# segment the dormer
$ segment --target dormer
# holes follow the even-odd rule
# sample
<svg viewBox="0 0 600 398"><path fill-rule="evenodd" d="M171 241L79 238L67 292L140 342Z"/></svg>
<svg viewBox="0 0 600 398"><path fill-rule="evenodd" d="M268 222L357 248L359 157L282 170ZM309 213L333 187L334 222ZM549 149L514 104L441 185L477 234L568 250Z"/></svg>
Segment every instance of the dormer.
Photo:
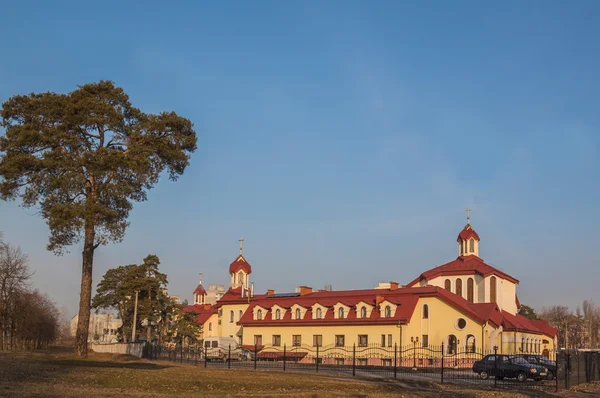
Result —
<svg viewBox="0 0 600 398"><path fill-rule="evenodd" d="M262 320L266 319L267 313L270 311L266 308L262 307L258 305L256 305L253 309L253 320Z"/></svg>
<svg viewBox="0 0 600 398"><path fill-rule="evenodd" d="M383 318L391 318L395 316L396 308L397 310L397 305L388 301L389 300L383 300L379 305L380 317Z"/></svg>
<svg viewBox="0 0 600 398"><path fill-rule="evenodd" d="M360 301L356 306L356 314L357 318L369 318L371 317L371 313L374 307L371 305L363 301Z"/></svg>
<svg viewBox="0 0 600 398"><path fill-rule="evenodd" d="M273 320L282 320L284 317L286 313L287 309L284 308L276 304L271 307L271 315Z"/></svg>
<svg viewBox="0 0 600 398"><path fill-rule="evenodd" d="M316 303L311 307L312 313L312 319L324 319L327 312L328 308L318 303Z"/></svg>
<svg viewBox="0 0 600 398"><path fill-rule="evenodd" d="M351 308L348 306L340 302L339 302L335 304L333 308L334 312L334 319L343 319L348 317L349 312Z"/></svg>
<svg viewBox="0 0 600 398"><path fill-rule="evenodd" d="M304 319L305 313L306 315L307 308L303 307L298 304L295 304L290 307L291 312L291 316L292 320L299 320Z"/></svg>

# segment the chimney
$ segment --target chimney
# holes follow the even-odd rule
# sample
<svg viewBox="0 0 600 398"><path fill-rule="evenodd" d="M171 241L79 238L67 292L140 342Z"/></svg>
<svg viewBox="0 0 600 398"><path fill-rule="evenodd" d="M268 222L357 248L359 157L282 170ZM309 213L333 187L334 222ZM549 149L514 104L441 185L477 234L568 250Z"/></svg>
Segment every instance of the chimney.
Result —
<svg viewBox="0 0 600 398"><path fill-rule="evenodd" d="M390 284L390 290L394 290L398 289L399 285L399 284L400 283L391 281L389 282Z"/></svg>
<svg viewBox="0 0 600 398"><path fill-rule="evenodd" d="M254 282L251 283L251 288L250 297L254 297Z"/></svg>
<svg viewBox="0 0 600 398"><path fill-rule="evenodd" d="M311 287L303 286L299 286L297 290L298 290L301 296L312 293L312 289Z"/></svg>
<svg viewBox="0 0 600 398"><path fill-rule="evenodd" d="M275 289L268 289L266 295L269 296L273 296L275 291L273 290Z"/></svg>

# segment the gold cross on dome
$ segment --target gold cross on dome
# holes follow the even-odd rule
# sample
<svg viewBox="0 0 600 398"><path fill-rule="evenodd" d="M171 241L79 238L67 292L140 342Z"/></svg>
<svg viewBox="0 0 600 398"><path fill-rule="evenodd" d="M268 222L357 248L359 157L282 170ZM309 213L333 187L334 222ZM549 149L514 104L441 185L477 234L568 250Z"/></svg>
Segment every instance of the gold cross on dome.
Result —
<svg viewBox="0 0 600 398"><path fill-rule="evenodd" d="M470 214L471 210L470 208L466 208L466 210L465 210L467 214L467 224L470 224Z"/></svg>
<svg viewBox="0 0 600 398"><path fill-rule="evenodd" d="M240 255L242 255L243 245L243 243L244 239L242 238L239 239L240 247Z"/></svg>

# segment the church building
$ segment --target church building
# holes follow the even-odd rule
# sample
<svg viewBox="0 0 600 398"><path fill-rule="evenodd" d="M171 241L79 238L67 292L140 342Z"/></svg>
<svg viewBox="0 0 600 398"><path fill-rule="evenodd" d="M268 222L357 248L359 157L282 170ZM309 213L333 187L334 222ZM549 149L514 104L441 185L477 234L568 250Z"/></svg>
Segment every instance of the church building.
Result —
<svg viewBox="0 0 600 398"><path fill-rule="evenodd" d="M214 305L205 303L205 292L200 283L194 292L194 305L184 309L198 313L197 321L203 325L203 338L211 336L233 337L239 345L248 348L256 346L328 346L366 346L373 342L387 347L417 344L421 347L444 344L446 353L485 351L498 347L500 353L545 353L556 349L557 330L544 321L532 321L518 314L519 304L516 291L519 280L486 263L479 255L480 238L467 217L467 223L457 236L458 258L426 271L404 286L396 282L383 282L374 288L358 290L332 291L315 290L302 285L292 293L276 294L272 289L263 294L254 294L254 283L249 281L253 269L242 253L242 241L240 238L240 253L229 267L230 287Z"/></svg>

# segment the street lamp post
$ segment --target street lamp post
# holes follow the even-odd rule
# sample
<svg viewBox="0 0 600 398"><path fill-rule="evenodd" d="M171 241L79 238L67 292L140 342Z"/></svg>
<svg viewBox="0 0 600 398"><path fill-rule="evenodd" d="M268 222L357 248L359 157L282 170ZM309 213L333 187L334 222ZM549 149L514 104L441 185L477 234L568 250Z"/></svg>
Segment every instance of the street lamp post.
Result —
<svg viewBox="0 0 600 398"><path fill-rule="evenodd" d="M411 337L411 341L413 344L413 370L415 371L417 370L416 363L416 344L418 343L419 339L419 337Z"/></svg>
<svg viewBox="0 0 600 398"><path fill-rule="evenodd" d="M138 295L139 291L136 290L135 292L136 294L135 298L134 313L133 323L132 334L132 339L131 337L132 342L135 342L136 338L135 339L136 331L137 315Z"/></svg>

